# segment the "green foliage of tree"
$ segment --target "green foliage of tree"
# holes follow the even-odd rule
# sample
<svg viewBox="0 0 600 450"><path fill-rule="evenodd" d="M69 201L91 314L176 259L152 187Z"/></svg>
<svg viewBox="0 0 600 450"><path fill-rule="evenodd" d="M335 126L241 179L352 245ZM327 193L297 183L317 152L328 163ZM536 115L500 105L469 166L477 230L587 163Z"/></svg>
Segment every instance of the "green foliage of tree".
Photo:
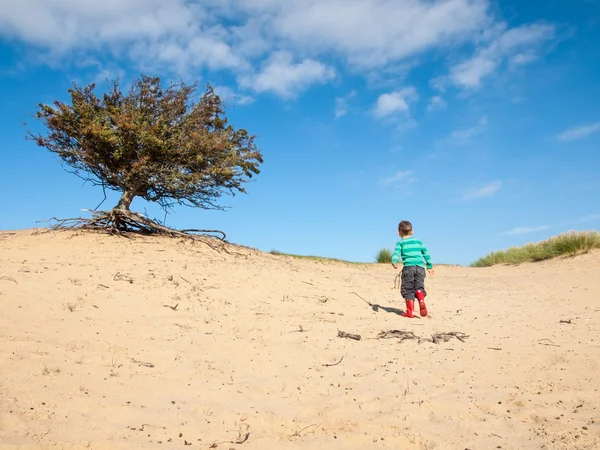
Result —
<svg viewBox="0 0 600 450"><path fill-rule="evenodd" d="M198 84L177 83L163 89L160 78L143 75L134 80L127 92L122 91L119 81L109 82L107 92L97 95L95 83L82 87L75 85L69 90L70 103L56 101L51 105L39 104L35 116L48 129L46 134L28 132L28 137L38 145L58 155L66 164L68 170L89 181L104 188L122 192L122 196L113 211L129 211L132 200L137 197L160 204L164 209L179 204L207 209L224 209L215 201L224 193L246 192L242 185L259 172L259 165L263 160L260 150L255 145L255 138L244 129L237 129L228 123L222 101L209 84L198 100L193 100Z"/></svg>

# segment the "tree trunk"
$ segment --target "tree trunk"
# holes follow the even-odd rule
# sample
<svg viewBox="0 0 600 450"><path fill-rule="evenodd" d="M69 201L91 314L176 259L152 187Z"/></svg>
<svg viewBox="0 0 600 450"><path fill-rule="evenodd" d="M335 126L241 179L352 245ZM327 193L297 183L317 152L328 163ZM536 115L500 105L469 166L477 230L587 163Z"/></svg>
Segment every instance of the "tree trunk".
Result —
<svg viewBox="0 0 600 450"><path fill-rule="evenodd" d="M133 191L125 190L122 195L118 203L114 209L116 210L129 211L130 211L130 206L133 200L136 195Z"/></svg>

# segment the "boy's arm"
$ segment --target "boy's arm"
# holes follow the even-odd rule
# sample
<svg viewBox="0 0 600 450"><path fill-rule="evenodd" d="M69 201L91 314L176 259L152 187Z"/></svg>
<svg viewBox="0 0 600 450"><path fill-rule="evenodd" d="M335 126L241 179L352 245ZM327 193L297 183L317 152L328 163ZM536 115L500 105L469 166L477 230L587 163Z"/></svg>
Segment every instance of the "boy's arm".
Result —
<svg viewBox="0 0 600 450"><path fill-rule="evenodd" d="M426 247L421 243L421 251L426 264L426 266L428 270L433 268L433 266L431 262L431 258L429 253Z"/></svg>
<svg viewBox="0 0 600 450"><path fill-rule="evenodd" d="M392 264L394 264L398 263L401 257L402 241L398 241L396 245L395 249L392 255Z"/></svg>

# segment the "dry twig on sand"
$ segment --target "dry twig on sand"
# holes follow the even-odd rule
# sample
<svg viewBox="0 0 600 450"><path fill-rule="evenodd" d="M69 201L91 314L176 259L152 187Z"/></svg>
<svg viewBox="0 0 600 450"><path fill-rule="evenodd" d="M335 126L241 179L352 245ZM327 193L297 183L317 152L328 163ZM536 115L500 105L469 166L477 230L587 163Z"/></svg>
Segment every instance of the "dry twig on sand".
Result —
<svg viewBox="0 0 600 450"><path fill-rule="evenodd" d="M396 338L401 342L405 340L418 340L419 344L423 342L431 342L437 344L441 342L446 342L453 338L455 338L463 342L469 337L466 333L459 332L437 333L432 335L431 339L419 337L411 331L398 330L381 331L377 336L377 339L391 339Z"/></svg>
<svg viewBox="0 0 600 450"><path fill-rule="evenodd" d="M549 339L542 339L538 340L538 343L542 345L549 346L559 347L561 346L554 343L554 342Z"/></svg>
<svg viewBox="0 0 600 450"><path fill-rule="evenodd" d="M397 330L390 330L388 331L382 331L377 335L377 339L389 339L396 338L400 340L400 342L404 340L408 340L412 339L421 341L422 340L411 331Z"/></svg>
<svg viewBox="0 0 600 450"><path fill-rule="evenodd" d="M315 424L312 424L305 427L291 435L290 437L301 437L301 433L309 428L314 427L319 425Z"/></svg>
<svg viewBox="0 0 600 450"><path fill-rule="evenodd" d="M117 272L114 277L113 280L116 281L125 281L131 283L129 284L133 284L134 280L133 278L128 275Z"/></svg>
<svg viewBox="0 0 600 450"><path fill-rule="evenodd" d="M6 276L2 276L1 278L0 276L0 280L6 280L14 282L16 284L18 284L18 282L14 279L11 277Z"/></svg>
<svg viewBox="0 0 600 450"><path fill-rule="evenodd" d="M153 368L155 367L154 364L140 361L132 358L130 358L132 362L141 366L147 367L149 368Z"/></svg>
<svg viewBox="0 0 600 450"><path fill-rule="evenodd" d="M346 338L356 340L361 340L361 336L356 334L353 334L338 330L338 334L337 336L341 338Z"/></svg>
<svg viewBox="0 0 600 450"><path fill-rule="evenodd" d="M221 444L236 444L240 445L245 443L249 439L250 435L250 432L248 431L250 427L248 424L245 424L245 430L240 429L239 431L238 429L238 437L234 440L227 440L218 442L214 442L209 448L216 448Z"/></svg>
<svg viewBox="0 0 600 450"><path fill-rule="evenodd" d="M374 306L374 305L366 300L358 294L354 292L351 292L351 294L353 294L360 298L362 300L370 306Z"/></svg>
<svg viewBox="0 0 600 450"><path fill-rule="evenodd" d="M449 332L447 333L439 333L433 334L431 342L438 344L441 342L448 342L450 339L455 338L462 342L465 342L465 339L469 337L469 336L462 332Z"/></svg>
<svg viewBox="0 0 600 450"><path fill-rule="evenodd" d="M344 357L342 356L340 360L337 362L333 364L324 364L321 366L327 367L331 367L335 366L339 364L343 361Z"/></svg>
<svg viewBox="0 0 600 450"><path fill-rule="evenodd" d="M401 285L401 273L398 273L395 278L394 281L394 289L400 289Z"/></svg>

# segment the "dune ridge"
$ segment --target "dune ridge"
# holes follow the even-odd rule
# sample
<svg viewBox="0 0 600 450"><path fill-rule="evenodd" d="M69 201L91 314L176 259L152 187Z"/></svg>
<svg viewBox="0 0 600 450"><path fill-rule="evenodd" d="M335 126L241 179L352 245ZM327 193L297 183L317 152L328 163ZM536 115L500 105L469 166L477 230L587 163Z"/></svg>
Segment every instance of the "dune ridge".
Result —
<svg viewBox="0 0 600 450"><path fill-rule="evenodd" d="M231 245L227 254L187 240L155 237L126 238L89 233L24 231L0 233L0 449L80 448L359 449L587 449L600 448L598 356L600 352L600 252L531 264L485 268L439 267L435 277L427 277L429 318L408 320L397 315L404 305L394 284L396 272L388 265L361 265L298 259ZM442 332L462 332L469 336L464 342L454 339L440 343L376 339L379 332L397 329L408 330L425 339ZM340 330L362 336L360 341L337 337Z"/></svg>

